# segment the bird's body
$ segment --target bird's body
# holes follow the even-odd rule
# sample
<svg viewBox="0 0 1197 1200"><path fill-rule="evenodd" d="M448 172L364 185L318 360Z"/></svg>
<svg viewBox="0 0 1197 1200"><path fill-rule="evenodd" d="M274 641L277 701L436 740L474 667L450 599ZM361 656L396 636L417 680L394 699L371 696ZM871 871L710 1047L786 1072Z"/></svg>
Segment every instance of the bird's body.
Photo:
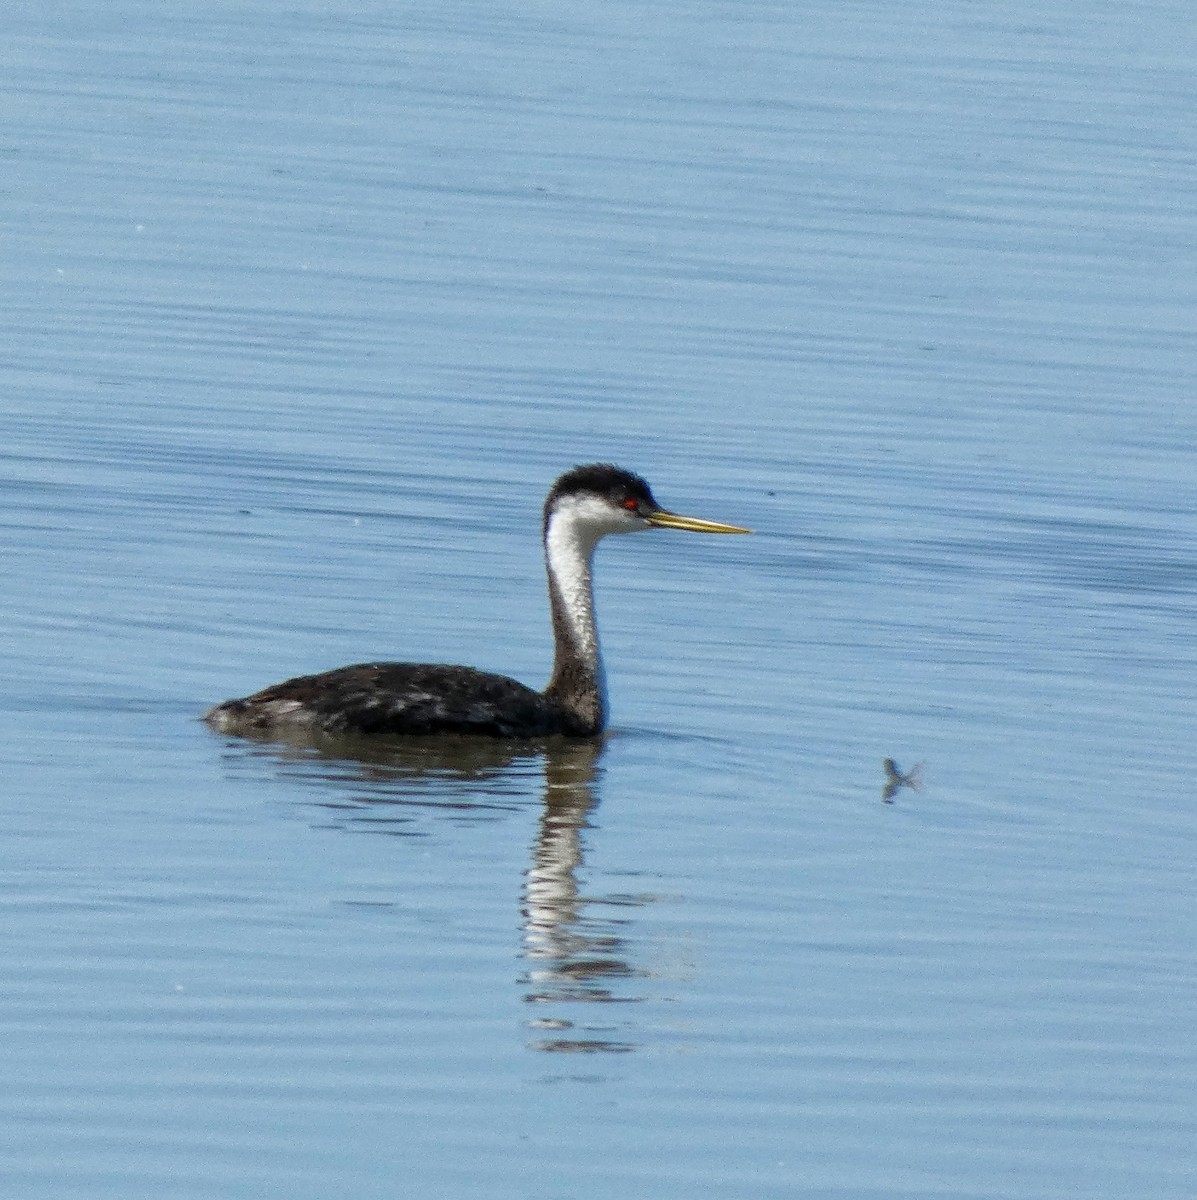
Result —
<svg viewBox="0 0 1197 1200"><path fill-rule="evenodd" d="M567 733L582 736L596 732L547 696L511 678L458 665L381 662L349 666L280 683L244 699L227 701L208 713L205 720L226 732L267 732L284 728L334 735L360 735L470 733L502 737L533 737Z"/></svg>
<svg viewBox="0 0 1197 1200"><path fill-rule="evenodd" d="M577 466L555 481L544 506L543 537L556 651L552 678L542 692L506 677L456 665L383 662L361 664L288 680L247 697L223 702L205 714L205 721L221 732L246 736L328 735L343 736L477 734L508 738L595 737L603 731L607 716L606 692L595 620L591 566L594 548L603 536L658 526L718 533L749 532L743 528L675 515L658 506L644 479L610 465Z"/></svg>

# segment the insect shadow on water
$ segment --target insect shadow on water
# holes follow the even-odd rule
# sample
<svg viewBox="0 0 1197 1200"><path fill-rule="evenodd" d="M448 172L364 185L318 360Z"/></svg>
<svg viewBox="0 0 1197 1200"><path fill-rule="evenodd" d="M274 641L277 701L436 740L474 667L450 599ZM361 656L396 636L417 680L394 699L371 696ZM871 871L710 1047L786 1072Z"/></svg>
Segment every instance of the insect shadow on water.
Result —
<svg viewBox="0 0 1197 1200"><path fill-rule="evenodd" d="M923 775L925 764L921 762L917 763L907 772L902 772L895 760L888 757L882 760L886 779L882 792L882 802L892 804L897 793L903 788L908 788L916 792L921 792L923 784Z"/></svg>

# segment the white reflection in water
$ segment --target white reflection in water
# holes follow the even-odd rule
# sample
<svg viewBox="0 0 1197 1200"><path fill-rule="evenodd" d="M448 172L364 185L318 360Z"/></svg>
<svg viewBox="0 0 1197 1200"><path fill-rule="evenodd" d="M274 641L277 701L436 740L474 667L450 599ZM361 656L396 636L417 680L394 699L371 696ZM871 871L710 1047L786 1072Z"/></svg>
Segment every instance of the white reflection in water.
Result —
<svg viewBox="0 0 1197 1200"><path fill-rule="evenodd" d="M289 777L321 793L315 804L329 816L318 827L410 837L428 837L436 821L477 823L517 814L537 799L541 808L522 889L522 955L529 965L518 977L525 1001L537 1010L528 1025L535 1035L529 1048L549 1052L628 1052L637 1043L615 1035L609 1023L581 1022L557 1013L557 1006L640 1002L628 981L649 978L652 973L631 964L635 949L630 911L652 902L651 894L596 896L584 895L578 878L585 861L585 831L598 800L603 743L554 739L540 743L515 743L500 739L452 736L375 741L331 739L290 743L229 741L228 765L268 762Z"/></svg>
<svg viewBox="0 0 1197 1200"><path fill-rule="evenodd" d="M529 989L525 998L531 1004L592 1002L609 1003L643 998L619 992L617 984L640 974L628 963L625 923L590 915L599 901L580 893L578 874L584 863L583 832L596 801L599 747L586 743L561 754L546 755L544 804L523 892L524 953L531 963L524 980ZM532 1043L533 1048L549 1051L585 1052L633 1050L630 1042L613 1040L591 1026L585 1036L546 1037ZM538 1017L531 1023L537 1031L572 1032L574 1023L562 1018ZM610 898L606 903L643 904L646 899Z"/></svg>

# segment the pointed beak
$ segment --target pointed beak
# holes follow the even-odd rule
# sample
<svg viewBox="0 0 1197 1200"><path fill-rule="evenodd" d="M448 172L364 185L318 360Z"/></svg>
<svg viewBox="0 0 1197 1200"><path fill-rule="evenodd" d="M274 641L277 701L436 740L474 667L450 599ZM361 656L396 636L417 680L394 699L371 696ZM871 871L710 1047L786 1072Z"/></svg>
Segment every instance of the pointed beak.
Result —
<svg viewBox="0 0 1197 1200"><path fill-rule="evenodd" d="M746 534L753 531L747 528L676 514L660 508L644 517L651 526L696 532L722 534Z"/></svg>

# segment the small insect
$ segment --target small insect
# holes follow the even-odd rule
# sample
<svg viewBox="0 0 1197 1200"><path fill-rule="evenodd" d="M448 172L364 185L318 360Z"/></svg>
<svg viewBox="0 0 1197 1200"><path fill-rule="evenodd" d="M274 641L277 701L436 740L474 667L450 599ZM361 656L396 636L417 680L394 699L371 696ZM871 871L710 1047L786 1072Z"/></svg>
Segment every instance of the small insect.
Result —
<svg viewBox="0 0 1197 1200"><path fill-rule="evenodd" d="M922 790L924 762L916 763L908 772L903 773L893 758L884 758L883 763L886 779L882 794L883 803L893 803L893 797L905 786L917 792Z"/></svg>

